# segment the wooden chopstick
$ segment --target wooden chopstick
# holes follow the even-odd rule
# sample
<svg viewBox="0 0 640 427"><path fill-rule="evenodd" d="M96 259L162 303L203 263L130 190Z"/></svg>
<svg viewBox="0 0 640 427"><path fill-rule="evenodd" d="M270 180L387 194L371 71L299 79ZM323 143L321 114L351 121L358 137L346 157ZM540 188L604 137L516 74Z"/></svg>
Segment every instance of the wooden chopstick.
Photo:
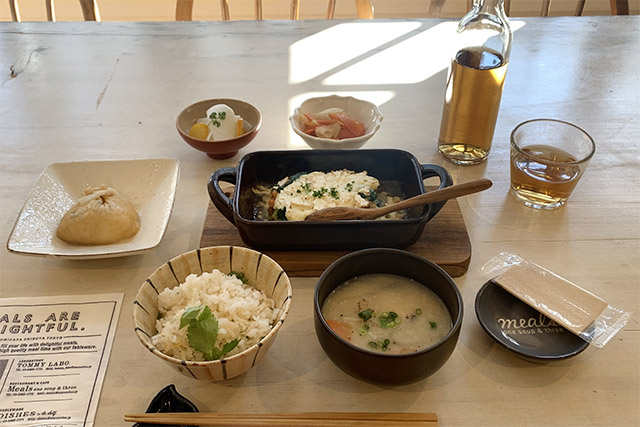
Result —
<svg viewBox="0 0 640 427"><path fill-rule="evenodd" d="M438 419L435 413L397 413L375 412L307 412L305 413L237 414L227 413L157 413L131 414L125 415L125 422L151 423L173 425L189 425L241 427L318 427L322 426L333 427L371 427L397 425L403 425L419 427L431 427L438 426Z"/></svg>

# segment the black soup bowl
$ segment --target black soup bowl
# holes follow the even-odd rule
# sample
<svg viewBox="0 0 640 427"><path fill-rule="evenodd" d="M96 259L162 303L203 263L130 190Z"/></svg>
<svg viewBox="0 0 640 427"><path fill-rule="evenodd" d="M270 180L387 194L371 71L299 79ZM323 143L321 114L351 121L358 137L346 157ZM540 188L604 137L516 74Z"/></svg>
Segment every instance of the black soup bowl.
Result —
<svg viewBox="0 0 640 427"><path fill-rule="evenodd" d="M315 290L314 299L314 324L317 337L323 349L330 359L341 369L352 376L368 382L389 385L397 385L416 382L432 375L444 365L454 350L458 340L463 317L463 303L461 295L454 281L444 270L434 263L422 257L402 250L389 248L372 248L351 253L342 257L329 266L320 277ZM321 309L326 299L336 287L348 280L366 274L390 274L409 278L429 288L442 299L452 317L452 328L440 341L426 348L412 353L400 354L388 354L372 351L355 346L335 333L329 326L323 317Z"/></svg>
<svg viewBox="0 0 640 427"><path fill-rule="evenodd" d="M425 192L423 180L432 177L440 179L439 188L452 185L453 181L449 173L439 165L421 164L410 152L394 149L353 150L298 150L253 152L244 156L236 167L227 167L216 170L208 180L208 192L213 203L218 209L237 229L244 243L254 248L291 251L298 250L319 250L358 249L376 247L387 247L402 248L410 245L420 238L427 222L433 218L444 205L444 201L410 209L406 218L393 220L347 220L322 222L290 221L265 221L256 219L256 197L252 189L257 183L273 185L282 179L297 173L319 171L327 172L344 169L360 172L367 171L369 175L378 179L389 194L402 196L408 198ZM227 196L220 186L220 182L235 184L233 197Z"/></svg>

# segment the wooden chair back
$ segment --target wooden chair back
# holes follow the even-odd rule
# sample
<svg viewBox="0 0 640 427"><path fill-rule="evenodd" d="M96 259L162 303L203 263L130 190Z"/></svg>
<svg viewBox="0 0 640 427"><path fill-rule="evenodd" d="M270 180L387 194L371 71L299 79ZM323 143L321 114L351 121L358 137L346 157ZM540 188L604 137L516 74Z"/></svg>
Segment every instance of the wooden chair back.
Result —
<svg viewBox="0 0 640 427"><path fill-rule="evenodd" d="M611 15L629 15L629 0L610 0L610 5ZM543 0L541 5L540 16L545 17L549 16L552 0ZM576 6L574 12L574 16L582 16L586 2L586 0L576 0ZM505 12L510 15L511 0L505 0ZM468 9L472 6L473 0L467 0Z"/></svg>
<svg viewBox="0 0 640 427"><path fill-rule="evenodd" d="M176 12L175 17L176 21L191 21L193 8L194 0L177 0L176 5ZM374 11L373 0L355 0L358 18L363 19L372 19L374 16ZM289 19L297 21L300 17L300 0L291 0ZM229 11L229 0L220 0L221 12L221 20L228 21L231 19ZM263 0L254 0L254 16L256 20L263 20ZM336 0L328 0L327 6L326 19L333 19L336 5Z"/></svg>
<svg viewBox="0 0 640 427"><path fill-rule="evenodd" d="M355 0L357 13L357 17L360 19L374 19L374 9L373 0ZM335 9L335 0L330 0L330 4L333 4L332 8ZM333 9L332 11L332 19L333 17Z"/></svg>
<svg viewBox="0 0 640 427"><path fill-rule="evenodd" d="M79 0L83 15L83 19L86 21L101 21L97 0ZM9 6L12 19L15 22L21 22L20 10L18 0L9 0ZM56 21L54 0L45 0L46 13L48 21L54 22Z"/></svg>

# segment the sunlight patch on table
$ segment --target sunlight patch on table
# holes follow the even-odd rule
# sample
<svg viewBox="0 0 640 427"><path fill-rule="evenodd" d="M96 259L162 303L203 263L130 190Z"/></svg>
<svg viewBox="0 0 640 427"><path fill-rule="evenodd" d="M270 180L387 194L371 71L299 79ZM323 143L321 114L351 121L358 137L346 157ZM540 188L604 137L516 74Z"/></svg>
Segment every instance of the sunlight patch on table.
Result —
<svg viewBox="0 0 640 427"><path fill-rule="evenodd" d="M290 117L295 109L306 100L310 98L316 97L333 95L344 96L351 96L374 103L379 107L388 102L396 96L395 91L343 91L339 92L329 91L327 92L306 92L295 96L290 99L288 103L288 116ZM308 147L302 138L295 133L290 127L288 147L289 148L299 149Z"/></svg>
<svg viewBox="0 0 640 427"><path fill-rule="evenodd" d="M519 21L511 20L510 19L509 24L512 30L512 32L514 32L524 27L527 24L523 21Z"/></svg>
<svg viewBox="0 0 640 427"><path fill-rule="evenodd" d="M447 69L454 47L457 22L444 22L419 33L351 66L332 75L322 82L326 85L342 85L365 84L371 85L392 84L411 84L423 81L443 70Z"/></svg>
<svg viewBox="0 0 640 427"><path fill-rule="evenodd" d="M339 86L350 85L413 84L424 81L449 67L451 58L456 50L456 31L458 23L452 21L442 23L421 32L351 66L335 73L324 80L322 84ZM513 21L511 25L513 32L523 27L525 23L521 21Z"/></svg>
<svg viewBox="0 0 640 427"><path fill-rule="evenodd" d="M289 49L290 64L289 75L290 84L302 83L332 70L349 61L420 27L420 22L359 22L338 24L292 44Z"/></svg>

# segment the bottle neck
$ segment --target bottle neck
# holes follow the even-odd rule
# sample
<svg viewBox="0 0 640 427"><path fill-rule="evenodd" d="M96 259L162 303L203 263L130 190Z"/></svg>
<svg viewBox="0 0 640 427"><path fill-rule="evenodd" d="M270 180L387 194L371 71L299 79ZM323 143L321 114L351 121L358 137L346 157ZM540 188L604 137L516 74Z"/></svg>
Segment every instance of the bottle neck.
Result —
<svg viewBox="0 0 640 427"><path fill-rule="evenodd" d="M474 0L474 7L477 6L481 8L492 8L503 7L504 5L504 0Z"/></svg>
<svg viewBox="0 0 640 427"><path fill-rule="evenodd" d="M478 13L493 14L497 15L500 14L504 14L504 0L474 0L473 9Z"/></svg>
<svg viewBox="0 0 640 427"><path fill-rule="evenodd" d="M461 46L483 46L501 54L504 60L508 60L510 52L512 34L510 29L509 22L504 10L504 0L474 0L473 6L469 12L461 19L458 26L459 42Z"/></svg>

